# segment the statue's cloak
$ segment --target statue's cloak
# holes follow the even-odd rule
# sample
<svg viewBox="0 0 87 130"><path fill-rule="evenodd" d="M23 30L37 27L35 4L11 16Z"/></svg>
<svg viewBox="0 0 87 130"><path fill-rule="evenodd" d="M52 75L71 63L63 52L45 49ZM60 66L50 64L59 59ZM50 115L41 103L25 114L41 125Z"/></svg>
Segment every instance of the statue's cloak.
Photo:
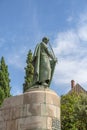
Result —
<svg viewBox="0 0 87 130"><path fill-rule="evenodd" d="M33 58L34 72L34 82L39 81L40 67L40 45L38 43L37 45L34 52Z"/></svg>
<svg viewBox="0 0 87 130"><path fill-rule="evenodd" d="M51 76L51 67L50 60L51 56L52 56L48 50L47 45L46 44L42 42L43 43L37 44L37 45L35 49L33 57L34 71L34 82L40 82L41 83L47 81L45 80L49 80L50 82Z"/></svg>

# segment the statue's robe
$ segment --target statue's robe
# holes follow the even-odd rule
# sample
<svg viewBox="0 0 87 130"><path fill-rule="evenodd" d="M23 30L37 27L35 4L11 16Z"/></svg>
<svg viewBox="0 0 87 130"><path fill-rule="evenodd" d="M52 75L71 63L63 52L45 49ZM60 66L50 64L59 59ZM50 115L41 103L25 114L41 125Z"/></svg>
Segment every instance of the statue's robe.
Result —
<svg viewBox="0 0 87 130"><path fill-rule="evenodd" d="M39 82L39 83L43 83L47 80L50 81L51 77L51 64L50 63L53 58L52 54L51 53L48 49L46 44L43 42L42 41L39 45L38 43L35 49L33 57L34 71L34 83Z"/></svg>

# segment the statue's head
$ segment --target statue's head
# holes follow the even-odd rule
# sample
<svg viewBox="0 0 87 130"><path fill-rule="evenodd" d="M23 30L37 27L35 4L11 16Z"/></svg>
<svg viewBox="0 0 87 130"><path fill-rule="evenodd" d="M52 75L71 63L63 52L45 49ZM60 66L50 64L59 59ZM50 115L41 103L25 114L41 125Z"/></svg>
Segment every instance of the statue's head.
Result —
<svg viewBox="0 0 87 130"><path fill-rule="evenodd" d="M43 36L42 41L47 44L49 41L50 40L46 37L44 37Z"/></svg>

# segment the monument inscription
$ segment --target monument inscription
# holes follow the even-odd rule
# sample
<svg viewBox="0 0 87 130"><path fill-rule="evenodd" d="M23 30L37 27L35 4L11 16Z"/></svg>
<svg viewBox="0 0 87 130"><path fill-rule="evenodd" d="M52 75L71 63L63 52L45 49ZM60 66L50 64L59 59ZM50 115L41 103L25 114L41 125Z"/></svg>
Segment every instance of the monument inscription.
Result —
<svg viewBox="0 0 87 130"><path fill-rule="evenodd" d="M60 121L58 119L54 118L52 120L52 130L61 130L60 125Z"/></svg>

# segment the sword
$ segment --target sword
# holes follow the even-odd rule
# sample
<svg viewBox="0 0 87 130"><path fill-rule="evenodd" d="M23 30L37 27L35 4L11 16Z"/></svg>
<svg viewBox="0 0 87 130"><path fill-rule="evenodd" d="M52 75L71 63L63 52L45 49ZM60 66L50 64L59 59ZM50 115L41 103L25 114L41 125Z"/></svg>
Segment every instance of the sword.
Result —
<svg viewBox="0 0 87 130"><path fill-rule="evenodd" d="M57 63L57 59L54 52L50 43L49 41L49 46L52 52L53 56L53 57Z"/></svg>
<svg viewBox="0 0 87 130"><path fill-rule="evenodd" d="M51 76L50 81L48 85L48 88L50 86L53 76L55 68L55 67L57 60L57 59L52 48L50 43L49 42L49 46L53 54L53 56L55 60L51 62L53 63L50 65L52 66L51 70L52 68L51 72Z"/></svg>

